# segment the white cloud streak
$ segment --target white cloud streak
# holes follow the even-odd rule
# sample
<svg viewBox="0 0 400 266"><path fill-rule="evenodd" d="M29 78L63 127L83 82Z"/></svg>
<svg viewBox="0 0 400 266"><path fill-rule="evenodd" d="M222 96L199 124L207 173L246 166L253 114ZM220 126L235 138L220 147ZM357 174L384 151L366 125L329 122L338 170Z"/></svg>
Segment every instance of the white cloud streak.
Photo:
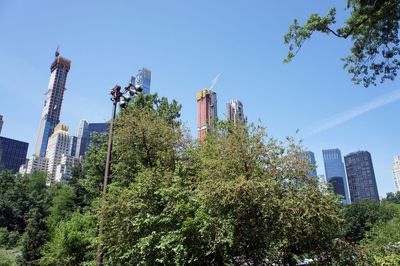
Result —
<svg viewBox="0 0 400 266"><path fill-rule="evenodd" d="M396 101L400 100L400 89L393 91L382 96L376 98L368 102L350 110L333 116L323 121L318 125L306 131L305 137L312 136L342 124L350 120L362 115L366 113L384 106Z"/></svg>

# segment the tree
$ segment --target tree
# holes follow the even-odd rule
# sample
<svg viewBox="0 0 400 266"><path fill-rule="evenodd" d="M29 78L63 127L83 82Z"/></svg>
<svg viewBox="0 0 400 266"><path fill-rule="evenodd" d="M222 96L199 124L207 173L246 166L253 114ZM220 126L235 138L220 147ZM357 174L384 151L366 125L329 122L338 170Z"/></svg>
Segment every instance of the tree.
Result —
<svg viewBox="0 0 400 266"><path fill-rule="evenodd" d="M113 174L114 180L110 187L104 212L104 240L105 258L111 264L148 265L178 265L193 264L197 265L250 264L276 263L293 263L301 256L320 254L324 251L328 252L333 239L337 237L337 229L340 223L339 202L332 194L318 188L315 180L307 176L310 170L306 165L301 148L290 138L284 143L273 140L266 141L265 130L260 127L223 123L201 143L192 146L175 122L169 121L150 109L133 106L124 111L118 120L115 133L115 152Z"/></svg>
<svg viewBox="0 0 400 266"><path fill-rule="evenodd" d="M366 87L372 84L375 86L378 78L382 84L385 80L394 80L400 67L399 55L400 51L400 44L398 32L399 28L400 12L400 0L348 0L346 8L351 11L344 24L335 30L333 27L336 22L336 8L331 8L326 16L321 16L317 14L311 14L305 25L301 26L295 19L284 39L285 44L289 44L289 52L284 62L290 62L301 48L306 40L311 38L312 34L316 32L331 34L338 38L351 39L352 45L349 56L343 58L344 66L352 76L352 80L357 84L361 83Z"/></svg>
<svg viewBox="0 0 400 266"><path fill-rule="evenodd" d="M50 237L47 224L47 218L49 214L50 200L48 189L46 185L46 175L37 171L27 178L25 178L26 186L26 193L30 203L29 206L29 211L25 217L27 225L25 229L22 241L22 251L23 263L29 265L36 264L37 260L41 257L41 252L44 244Z"/></svg>
<svg viewBox="0 0 400 266"><path fill-rule="evenodd" d="M398 191L395 193L391 192L387 193L387 196L385 200L389 202L395 203L396 204L400 204L400 191Z"/></svg>
<svg viewBox="0 0 400 266"><path fill-rule="evenodd" d="M51 230L56 230L60 222L64 220L68 220L73 212L76 210L75 200L76 196L75 193L74 188L68 185L62 184L53 185L54 191L55 189L54 195L55 194L52 198L52 203L50 209L49 207L50 215L48 218L48 223Z"/></svg>
<svg viewBox="0 0 400 266"><path fill-rule="evenodd" d="M388 204L367 200L358 201L346 206L344 210L344 221L343 230L344 238L350 242L357 243L363 239L366 233L370 231L373 227L375 225L379 223L385 222L393 218L394 214L392 206Z"/></svg>
<svg viewBox="0 0 400 266"><path fill-rule="evenodd" d="M61 221L56 231L54 230L51 240L43 247L43 256L38 263L41 265L81 265L85 262L93 262L95 258L95 249L97 228L95 215L89 212L82 214L78 212L74 212L69 220Z"/></svg>
<svg viewBox="0 0 400 266"><path fill-rule="evenodd" d="M388 221L380 223L375 225L370 232L366 233L366 237L362 240L360 245L364 249L364 253L367 260L371 265L400 265L400 206L394 206L395 217Z"/></svg>

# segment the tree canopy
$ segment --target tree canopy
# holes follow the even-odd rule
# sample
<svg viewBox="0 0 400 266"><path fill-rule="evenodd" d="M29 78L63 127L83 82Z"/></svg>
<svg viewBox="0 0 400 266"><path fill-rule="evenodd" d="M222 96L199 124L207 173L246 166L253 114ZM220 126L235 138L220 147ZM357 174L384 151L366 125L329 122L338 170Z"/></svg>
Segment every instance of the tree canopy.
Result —
<svg viewBox="0 0 400 266"><path fill-rule="evenodd" d="M280 141L268 136L264 127L245 123L235 124L229 121L219 121L214 131L202 141L194 141L179 119L180 104L155 95L142 97L118 114L115 126L110 184L105 200L101 200L101 181L103 177L107 135L98 135L94 137L85 161L73 169L71 178L65 183L46 187L46 174L38 173L28 176L13 175L7 172L0 174L0 265L94 265L97 244L102 243L105 265L293 265L308 259L323 265L375 265L381 262L397 262L398 224L398 195L391 194L382 202L358 202L344 207L333 191L308 174L314 166L309 163L300 142L290 137ZM104 217L104 234L98 236L98 225L100 216Z"/></svg>
<svg viewBox="0 0 400 266"><path fill-rule="evenodd" d="M313 33L317 32L334 35L336 37L351 40L352 44L349 55L342 59L344 62L344 67L352 76L352 80L357 84L363 84L366 88L370 85L376 85L378 81L383 82L386 80L394 80L397 75L400 64L399 58L400 46L399 35L398 35L400 15L400 0L347 0L347 4L345 8L349 15L342 25L334 28L337 21L336 8L331 8L326 16L322 16L315 13L310 15L307 21L304 25L300 25L296 18L284 38L284 43L289 45L289 52L284 62L290 62L299 51L306 40L310 39Z"/></svg>

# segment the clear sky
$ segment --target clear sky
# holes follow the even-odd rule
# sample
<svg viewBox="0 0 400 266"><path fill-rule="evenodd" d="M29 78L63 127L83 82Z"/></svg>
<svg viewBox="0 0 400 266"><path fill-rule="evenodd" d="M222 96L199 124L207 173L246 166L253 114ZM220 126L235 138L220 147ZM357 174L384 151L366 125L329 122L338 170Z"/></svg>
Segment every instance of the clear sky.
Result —
<svg viewBox="0 0 400 266"><path fill-rule="evenodd" d="M225 103L232 99L240 99L244 105L245 114L249 120L266 126L270 136L281 139L300 130L296 138L304 138L304 145L315 153L318 165L318 174L324 174L321 149L340 148L343 155L359 150L368 150L372 155L380 196L394 190L391 171L393 156L400 153L399 92L400 79L375 87L366 88L352 84L350 77L342 68L341 58L348 54L349 41L318 35L307 43L291 64L285 64L281 62L288 50L283 43L283 37L290 23L296 18L303 22L311 12L325 13L332 6L337 6L341 15L346 1L295 0L287 1L172 0L120 1L34 1L0 0L0 112L4 117L3 136L30 142L29 154L33 153L50 72L49 68L57 45L61 45L61 54L72 61L61 113L61 122L70 126L70 132L75 134L80 119L86 119L90 122L102 122L109 118L111 109L108 93L115 84L126 85L132 75L143 66L152 70L152 91L169 98L174 98L183 104L182 117L194 135L197 115L195 93L211 84L212 79L220 72L221 76L215 88L218 97L220 118L225 116Z"/></svg>

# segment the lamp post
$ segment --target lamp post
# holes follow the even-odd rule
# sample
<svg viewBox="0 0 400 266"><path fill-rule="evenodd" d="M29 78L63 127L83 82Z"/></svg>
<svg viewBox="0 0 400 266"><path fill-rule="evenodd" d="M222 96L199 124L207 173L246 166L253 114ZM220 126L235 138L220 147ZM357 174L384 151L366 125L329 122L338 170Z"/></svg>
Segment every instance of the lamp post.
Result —
<svg viewBox="0 0 400 266"><path fill-rule="evenodd" d="M109 175L110 171L110 167L112 150L113 124L115 119L116 113L116 109L118 102L121 108L126 107L127 103L136 95L140 94L142 91L142 87L139 85L134 85L130 83L124 88L124 92L121 92L121 88L119 85L115 85L111 92L110 91L112 104L112 114L109 129L108 144L104 177L103 183L102 198L102 209L106 202L106 195ZM103 251L100 237L103 235L103 229L104 221L103 210L101 210L99 220L99 240L97 248L96 257L96 261L98 266L103 266Z"/></svg>

